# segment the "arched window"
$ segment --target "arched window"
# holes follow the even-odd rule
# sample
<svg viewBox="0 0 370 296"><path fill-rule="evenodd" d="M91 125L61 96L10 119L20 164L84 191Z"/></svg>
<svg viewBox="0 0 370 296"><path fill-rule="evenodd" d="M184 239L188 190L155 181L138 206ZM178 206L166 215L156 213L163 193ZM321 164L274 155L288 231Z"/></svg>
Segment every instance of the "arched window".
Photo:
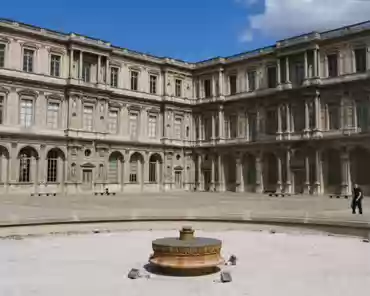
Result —
<svg viewBox="0 0 370 296"><path fill-rule="evenodd" d="M142 180L140 180L141 166L143 162L143 158L142 157L139 153L135 153L131 156L130 161L130 174L129 179L130 183L138 183Z"/></svg>
<svg viewBox="0 0 370 296"><path fill-rule="evenodd" d="M58 172L58 152L54 150L52 150L48 152L47 159L47 182L57 182Z"/></svg>
<svg viewBox="0 0 370 296"><path fill-rule="evenodd" d="M110 155L109 159L108 174L108 179L110 183L119 183L120 173L119 175L120 168L120 164L122 160L122 155L118 152L114 152Z"/></svg>
<svg viewBox="0 0 370 296"><path fill-rule="evenodd" d="M149 164L149 182L152 183L158 183L160 171L159 173L159 165L161 161L161 159L160 155L156 154L154 154L150 157Z"/></svg>
<svg viewBox="0 0 370 296"><path fill-rule="evenodd" d="M29 147L24 147L26 148L21 149L19 153L19 182L31 182L32 177L31 174L31 169L32 159L36 159L37 155L37 153L34 149Z"/></svg>

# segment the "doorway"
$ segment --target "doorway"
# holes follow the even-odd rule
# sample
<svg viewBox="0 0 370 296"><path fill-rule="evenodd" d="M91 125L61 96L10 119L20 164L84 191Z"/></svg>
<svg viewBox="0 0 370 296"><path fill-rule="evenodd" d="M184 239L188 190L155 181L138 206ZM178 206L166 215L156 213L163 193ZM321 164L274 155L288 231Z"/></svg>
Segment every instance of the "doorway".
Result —
<svg viewBox="0 0 370 296"><path fill-rule="evenodd" d="M175 188L178 189L182 189L182 171L175 171Z"/></svg>
<svg viewBox="0 0 370 296"><path fill-rule="evenodd" d="M83 169L82 176L82 184L85 190L86 189L92 189L92 169Z"/></svg>

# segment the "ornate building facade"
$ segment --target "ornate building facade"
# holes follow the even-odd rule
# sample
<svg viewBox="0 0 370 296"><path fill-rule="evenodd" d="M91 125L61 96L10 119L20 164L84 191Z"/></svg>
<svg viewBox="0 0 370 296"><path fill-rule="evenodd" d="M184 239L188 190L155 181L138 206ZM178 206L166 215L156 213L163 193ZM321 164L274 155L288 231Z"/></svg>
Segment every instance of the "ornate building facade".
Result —
<svg viewBox="0 0 370 296"><path fill-rule="evenodd" d="M107 42L76 34L66 34L7 20L0 20L0 193L36 193L42 191L69 194L99 192L107 188L113 192L179 190L255 192L284 192L294 194L349 194L354 181L359 184L370 194L370 113L370 49L370 23L363 23L326 32L308 34L280 41L272 46L233 56L192 63L152 56L114 46Z"/></svg>

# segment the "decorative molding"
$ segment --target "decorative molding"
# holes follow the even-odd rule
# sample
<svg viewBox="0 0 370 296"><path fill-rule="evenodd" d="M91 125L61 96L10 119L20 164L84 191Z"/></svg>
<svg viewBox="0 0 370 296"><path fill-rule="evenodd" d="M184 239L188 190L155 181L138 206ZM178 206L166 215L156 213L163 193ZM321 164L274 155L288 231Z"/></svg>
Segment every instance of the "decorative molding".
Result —
<svg viewBox="0 0 370 296"><path fill-rule="evenodd" d="M22 90L18 90L17 92L19 96L31 96L35 98L37 98L39 94L40 93L36 91L31 89L20 89Z"/></svg>

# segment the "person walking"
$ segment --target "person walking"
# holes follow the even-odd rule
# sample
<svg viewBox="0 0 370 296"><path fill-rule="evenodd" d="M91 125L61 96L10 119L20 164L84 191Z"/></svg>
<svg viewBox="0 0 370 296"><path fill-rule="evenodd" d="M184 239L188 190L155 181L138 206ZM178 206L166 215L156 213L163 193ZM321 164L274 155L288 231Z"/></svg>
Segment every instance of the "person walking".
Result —
<svg viewBox="0 0 370 296"><path fill-rule="evenodd" d="M362 205L363 193L361 189L358 185L359 184L354 184L352 202L351 206L352 210L352 214L356 214L356 208L360 209L359 210L359 214L363 215L362 209Z"/></svg>

